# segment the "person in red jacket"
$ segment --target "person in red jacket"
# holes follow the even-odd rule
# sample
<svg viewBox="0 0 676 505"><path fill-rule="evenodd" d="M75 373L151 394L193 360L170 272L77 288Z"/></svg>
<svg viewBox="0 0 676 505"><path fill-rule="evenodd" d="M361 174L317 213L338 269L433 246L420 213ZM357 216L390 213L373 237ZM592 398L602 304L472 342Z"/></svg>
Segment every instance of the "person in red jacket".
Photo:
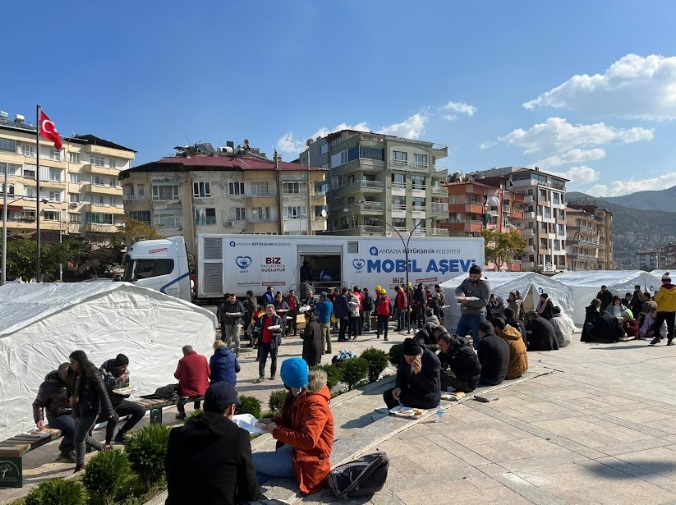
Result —
<svg viewBox="0 0 676 505"><path fill-rule="evenodd" d="M334 420L329 404L331 395L327 385L326 371L320 370L309 371L307 363L301 358L291 358L284 361L281 368L281 377L285 386L289 390L281 416L274 419L267 418L260 421L265 425L263 431L270 433L278 442L277 450L270 452L257 452L253 454L253 463L256 470L258 481L261 485L272 477L296 478L302 494L311 494L322 490L331 468L330 458L334 439Z"/></svg>
<svg viewBox="0 0 676 505"><path fill-rule="evenodd" d="M186 397L199 397L204 395L209 385L210 368L206 357L196 353L190 345L185 345L182 349L184 357L180 359L176 370L174 376L179 382L179 395ZM185 408L184 404L178 402L177 407L178 412L175 417L178 419L186 420ZM200 409L201 401L194 401L194 409Z"/></svg>
<svg viewBox="0 0 676 505"><path fill-rule="evenodd" d="M387 296L387 292L385 289L381 289L375 303L376 305L376 311L378 323L377 324L377 337L379 340L381 332L383 332L385 341L388 341L388 327L391 310L391 299Z"/></svg>
<svg viewBox="0 0 676 505"><path fill-rule="evenodd" d="M406 316L408 309L407 297L406 293L402 287L396 286L395 291L396 289L395 305L397 321L397 331L403 331L406 327Z"/></svg>

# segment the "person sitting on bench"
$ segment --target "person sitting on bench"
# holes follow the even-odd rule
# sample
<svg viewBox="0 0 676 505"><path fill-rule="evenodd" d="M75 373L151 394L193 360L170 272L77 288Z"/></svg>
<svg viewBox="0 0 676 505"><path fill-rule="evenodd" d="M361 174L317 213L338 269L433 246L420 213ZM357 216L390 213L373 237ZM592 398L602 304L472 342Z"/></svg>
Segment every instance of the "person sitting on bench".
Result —
<svg viewBox="0 0 676 505"><path fill-rule="evenodd" d="M109 421L106 428L106 444L110 444L113 441L119 444L124 444L126 434L145 416L145 408L140 404L127 400L130 394L120 394L117 390L129 386L129 373L128 368L129 360L127 356L123 354L118 354L116 358L105 361L100 368L107 391L112 404L118 416L130 416L114 438L113 437L117 423Z"/></svg>
<svg viewBox="0 0 676 505"><path fill-rule="evenodd" d="M37 429L42 430L45 426L45 411L49 428L61 430L63 435L59 448L60 453L58 459L63 459L72 463L76 462L74 441L75 429L75 420L72 416L72 408L68 401L68 394L66 388L66 380L70 363L62 363L57 370L52 371L45 376L44 382L40 385L37 397L33 403L33 414Z"/></svg>
<svg viewBox="0 0 676 505"><path fill-rule="evenodd" d="M390 410L399 404L409 407L427 409L433 408L437 406L441 396L440 381L440 360L433 352L426 348L422 348L414 338L406 338L403 343L403 355L397 371L395 388L387 390L383 394L384 400Z"/></svg>

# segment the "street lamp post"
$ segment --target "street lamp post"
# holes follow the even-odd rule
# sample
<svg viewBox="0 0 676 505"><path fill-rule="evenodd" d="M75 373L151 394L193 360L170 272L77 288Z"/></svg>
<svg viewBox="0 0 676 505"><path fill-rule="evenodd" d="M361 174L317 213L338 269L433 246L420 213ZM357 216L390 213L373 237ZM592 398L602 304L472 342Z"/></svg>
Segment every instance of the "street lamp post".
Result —
<svg viewBox="0 0 676 505"><path fill-rule="evenodd" d="M0 285L5 285L6 281L7 257L7 214L8 210L7 208L8 176L9 164L5 164L4 174L3 199L3 221L2 244L2 276Z"/></svg>
<svg viewBox="0 0 676 505"><path fill-rule="evenodd" d="M44 198L41 200L43 204L47 205L53 209L58 212L59 218L59 244L62 245L63 241L63 214L62 210L57 208L50 204L48 198ZM63 263L59 263L59 279L62 283L63 279Z"/></svg>
<svg viewBox="0 0 676 505"><path fill-rule="evenodd" d="M410 297L408 293L409 279L409 273L410 269L409 262L409 243L416 229L423 223L433 218L429 217L420 220L413 228L409 234L409 235L406 241L398 229L391 224L379 218L372 218L373 220L381 222L391 228L397 235L400 239L404 247L406 271L405 272L405 286L407 297L406 296L407 302L407 333L410 334L411 330L411 319L410 315L411 303Z"/></svg>

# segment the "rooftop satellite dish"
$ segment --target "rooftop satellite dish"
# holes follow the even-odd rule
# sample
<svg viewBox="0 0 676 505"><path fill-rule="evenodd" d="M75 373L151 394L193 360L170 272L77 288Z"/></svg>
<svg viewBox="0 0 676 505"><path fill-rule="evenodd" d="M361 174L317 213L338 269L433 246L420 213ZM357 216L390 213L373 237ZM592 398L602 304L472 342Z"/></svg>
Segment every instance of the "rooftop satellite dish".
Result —
<svg viewBox="0 0 676 505"><path fill-rule="evenodd" d="M322 208L321 213L322 218L326 218L328 215L327 211L324 208L323 210Z"/></svg>

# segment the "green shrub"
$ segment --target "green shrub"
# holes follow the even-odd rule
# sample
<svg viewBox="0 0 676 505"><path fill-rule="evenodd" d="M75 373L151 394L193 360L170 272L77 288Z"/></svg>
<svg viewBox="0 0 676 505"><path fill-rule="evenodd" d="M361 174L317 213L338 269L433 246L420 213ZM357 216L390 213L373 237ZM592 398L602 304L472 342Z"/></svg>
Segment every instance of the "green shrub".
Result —
<svg viewBox="0 0 676 505"><path fill-rule="evenodd" d="M341 375L340 368L335 365L331 364L327 364L323 365L318 365L311 367L311 370L317 369L326 371L327 376L327 385L330 391L341 381Z"/></svg>
<svg viewBox="0 0 676 505"><path fill-rule="evenodd" d="M362 352L359 358L365 359L369 365L369 370L368 374L369 382L376 382L383 370L387 367L388 361L388 354L381 350L371 347Z"/></svg>
<svg viewBox="0 0 676 505"><path fill-rule="evenodd" d="M65 504L74 505L84 505L86 502L86 497L84 489L81 483L77 480L55 479L40 483L38 487L29 493L25 498L24 505L61 505Z"/></svg>
<svg viewBox="0 0 676 505"><path fill-rule="evenodd" d="M389 354L389 359L390 363L396 367L398 367L400 363L403 356L403 344L396 344L390 347Z"/></svg>
<svg viewBox="0 0 676 505"><path fill-rule="evenodd" d="M261 401L254 397L243 395L239 397L241 403L236 409L236 414L250 414L260 420L262 406Z"/></svg>
<svg viewBox="0 0 676 505"><path fill-rule="evenodd" d="M259 419L268 418L272 418L270 419L277 417L282 412L280 412L268 410L267 411L263 411L261 414L261 418Z"/></svg>
<svg viewBox="0 0 676 505"><path fill-rule="evenodd" d="M343 361L340 368L342 381L348 385L348 390L352 390L358 383L366 378L369 372L369 362L362 358L354 358L352 359L348 359Z"/></svg>
<svg viewBox="0 0 676 505"><path fill-rule="evenodd" d="M196 409L192 411L191 414L187 417L186 422L203 414L204 411L201 409Z"/></svg>
<svg viewBox="0 0 676 505"><path fill-rule="evenodd" d="M161 425L153 424L147 426L130 436L127 441L125 449L129 459L132 468L139 478L145 489L163 485L166 479L165 468L165 463L168 447L169 436L170 430L166 427Z"/></svg>
<svg viewBox="0 0 676 505"><path fill-rule="evenodd" d="M133 476L127 455L119 450L101 452L94 456L86 466L82 482L87 491L89 505L112 505L119 496L127 494L127 486L133 480Z"/></svg>
<svg viewBox="0 0 676 505"><path fill-rule="evenodd" d="M281 413L286 400L287 392L286 390L282 390L278 391L275 391L270 394L269 403L269 407L271 412Z"/></svg>

